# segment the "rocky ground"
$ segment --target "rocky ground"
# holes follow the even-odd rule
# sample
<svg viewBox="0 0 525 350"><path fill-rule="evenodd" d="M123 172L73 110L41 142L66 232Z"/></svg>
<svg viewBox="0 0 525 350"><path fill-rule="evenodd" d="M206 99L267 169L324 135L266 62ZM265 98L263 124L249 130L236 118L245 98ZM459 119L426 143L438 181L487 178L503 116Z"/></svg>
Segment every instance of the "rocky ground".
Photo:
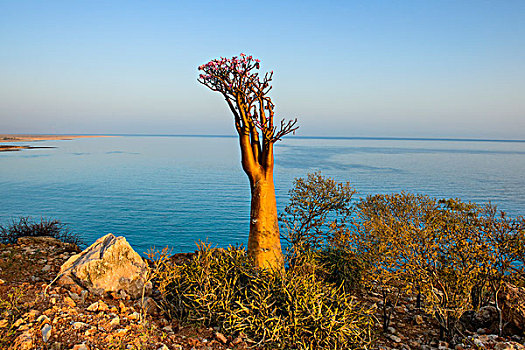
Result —
<svg viewBox="0 0 525 350"><path fill-rule="evenodd" d="M80 251L75 245L67 244L48 238L23 238L15 245L0 245L0 349L101 349L246 349L253 345L249 339L228 337L213 329L184 326L175 320L166 319L154 299L132 300L129 296L113 293L106 294L102 297L93 294L77 286L61 286L51 282L56 277L61 265L72 255ZM438 340L438 328L430 317L414 307L414 300L406 297L395 309L388 333L384 334L378 329L378 339L373 349L494 349L525 349L521 336L503 337L492 335L488 329L481 328L476 332L468 333L462 344L453 346ZM364 297L367 303L377 304L379 320L382 300L378 295L371 294ZM189 257L185 255L174 260L183 261Z"/></svg>
<svg viewBox="0 0 525 350"><path fill-rule="evenodd" d="M231 339L213 329L184 327L175 321L164 318L156 307L153 299L146 299L145 304L149 310L144 310L142 302L114 293L99 297L79 288L66 288L49 283L56 277L61 265L72 255L79 251L76 246L62 243L53 239L41 240L32 238L19 240L19 245L0 245L0 349L91 349L164 349L244 349L248 344L241 338Z"/></svg>

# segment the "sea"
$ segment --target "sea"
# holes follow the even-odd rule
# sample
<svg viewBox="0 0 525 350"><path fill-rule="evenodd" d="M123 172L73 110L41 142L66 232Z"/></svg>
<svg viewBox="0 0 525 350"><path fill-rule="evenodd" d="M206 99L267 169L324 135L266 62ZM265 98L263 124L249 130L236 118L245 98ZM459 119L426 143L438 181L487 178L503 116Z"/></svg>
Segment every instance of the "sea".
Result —
<svg viewBox="0 0 525 350"><path fill-rule="evenodd" d="M0 153L0 224L6 225L22 216L53 218L63 221L88 244L108 233L124 236L137 252L144 254L149 251L168 247L172 253L195 251L197 241L207 242L213 246L246 245L249 228L250 195L249 182L241 167L238 140L232 136L162 136L126 135L56 141L44 141L20 144L51 148L40 148ZM296 178L315 172L349 183L358 191L358 197L381 193L407 192L424 194L440 198L456 198L481 204L490 202L511 216L525 215L525 141L493 140L365 138L333 138L289 136L275 145L275 184L279 212L287 204L289 192Z"/></svg>

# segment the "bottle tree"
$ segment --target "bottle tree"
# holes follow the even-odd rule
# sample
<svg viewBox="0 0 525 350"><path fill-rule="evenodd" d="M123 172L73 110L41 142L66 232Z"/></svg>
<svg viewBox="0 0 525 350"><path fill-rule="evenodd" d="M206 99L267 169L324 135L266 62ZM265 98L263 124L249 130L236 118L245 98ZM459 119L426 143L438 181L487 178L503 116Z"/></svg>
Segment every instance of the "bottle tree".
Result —
<svg viewBox="0 0 525 350"><path fill-rule="evenodd" d="M240 145L242 168L249 178L251 193L250 229L248 243L248 253L253 259L257 267L279 270L283 269L283 258L280 241L273 175L274 161L274 143L278 141L284 136L295 131L298 127L296 119L288 121L282 120L278 126L274 125L274 105L268 94L272 88L271 83L273 75L273 71L260 76L258 72L260 65L259 60L241 53L238 57L216 59L198 67L203 72L199 76L198 81L212 90L221 93L234 116L234 121Z"/></svg>

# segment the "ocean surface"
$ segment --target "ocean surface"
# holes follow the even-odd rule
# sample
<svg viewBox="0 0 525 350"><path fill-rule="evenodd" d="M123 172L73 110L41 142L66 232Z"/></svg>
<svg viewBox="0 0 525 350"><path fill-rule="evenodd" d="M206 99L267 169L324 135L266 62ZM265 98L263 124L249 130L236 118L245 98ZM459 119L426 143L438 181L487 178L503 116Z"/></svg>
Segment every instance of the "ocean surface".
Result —
<svg viewBox="0 0 525 350"><path fill-rule="evenodd" d="M89 244L101 236L111 232L125 237L140 254L153 247L162 248L168 245L174 253L193 251L197 240L206 240L213 245L247 244L250 193L248 180L241 168L237 139L232 137L156 136L119 136L104 138L89 138L66 141L46 141L20 144L55 147L0 153L0 223L5 224L20 216L51 217L65 222ZM341 181L348 181L358 190L359 196L405 191L445 198L458 198L479 203L491 202L512 216L525 215L525 142L448 140L299 138L291 136L278 143L275 150L275 178L278 208L282 209L286 204L294 179L316 171Z"/></svg>

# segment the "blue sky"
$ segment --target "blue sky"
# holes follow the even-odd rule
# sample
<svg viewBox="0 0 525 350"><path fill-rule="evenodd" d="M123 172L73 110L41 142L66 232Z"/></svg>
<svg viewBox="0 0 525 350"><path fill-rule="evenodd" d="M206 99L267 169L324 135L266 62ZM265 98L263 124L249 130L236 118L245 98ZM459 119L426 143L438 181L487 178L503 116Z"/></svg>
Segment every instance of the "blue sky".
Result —
<svg viewBox="0 0 525 350"><path fill-rule="evenodd" d="M128 133L173 134L234 134L230 112L220 96L197 83L197 66L219 56L232 56L244 52L261 59L263 70L275 70L272 94L278 117L299 118L301 128L298 135L347 136L525 138L525 1L264 1L0 1L0 133Z"/></svg>

